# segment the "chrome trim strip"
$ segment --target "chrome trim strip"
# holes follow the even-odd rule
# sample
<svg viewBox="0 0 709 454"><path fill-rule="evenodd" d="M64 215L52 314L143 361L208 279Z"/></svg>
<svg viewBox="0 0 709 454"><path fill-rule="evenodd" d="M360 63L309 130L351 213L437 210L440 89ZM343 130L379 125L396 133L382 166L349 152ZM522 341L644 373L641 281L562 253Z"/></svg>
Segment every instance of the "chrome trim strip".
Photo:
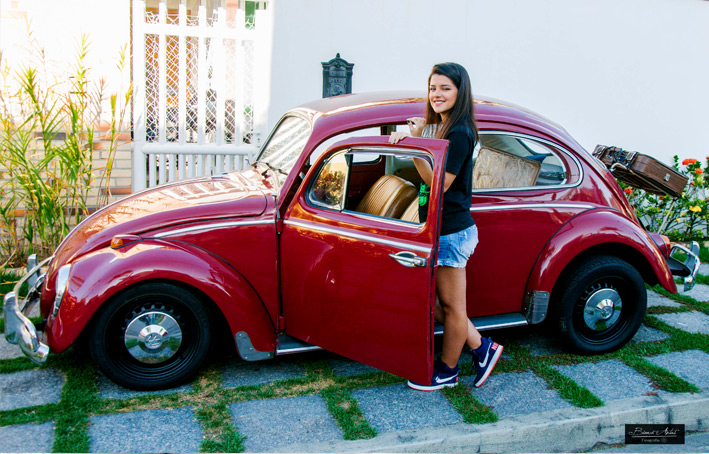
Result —
<svg viewBox="0 0 709 454"><path fill-rule="evenodd" d="M311 230L323 232L360 240L368 241L394 247L405 250L411 250L426 253L431 253L432 247L417 246L396 241L378 238L354 232L349 230L332 228L316 224L293 220L284 220L285 225L290 225Z"/></svg>
<svg viewBox="0 0 709 454"><path fill-rule="evenodd" d="M246 225L244 226L257 225L275 225L275 222L271 220L265 220L263 221L235 221L219 223L213 223L189 227L156 234L149 237L154 238L161 238L204 230L239 226Z"/></svg>
<svg viewBox="0 0 709 454"><path fill-rule="evenodd" d="M587 204L565 203L531 203L529 204L502 204L493 206L471 207L470 211L473 212L490 211L520 209L554 209L561 208L587 210L595 208L594 205Z"/></svg>

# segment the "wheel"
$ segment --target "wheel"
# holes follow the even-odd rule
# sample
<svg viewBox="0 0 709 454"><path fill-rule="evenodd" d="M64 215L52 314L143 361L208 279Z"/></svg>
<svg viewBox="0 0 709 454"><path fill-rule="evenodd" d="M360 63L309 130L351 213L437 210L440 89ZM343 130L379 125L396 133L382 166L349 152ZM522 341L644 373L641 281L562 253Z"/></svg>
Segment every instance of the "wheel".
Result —
<svg viewBox="0 0 709 454"><path fill-rule="evenodd" d="M647 303L647 294L642 277L634 267L619 258L608 256L596 256L585 260L576 267L562 285L560 297L554 301L554 308L561 336L573 350L583 354L598 354L615 350L621 347L631 339L640 326L644 317Z"/></svg>
<svg viewBox="0 0 709 454"><path fill-rule="evenodd" d="M184 288L166 283L147 283L133 287L109 301L98 315L90 330L89 349L94 361L109 379L124 387L141 390L154 390L174 387L186 381L196 373L208 354L210 341L210 331L209 314L203 302L192 292Z"/></svg>

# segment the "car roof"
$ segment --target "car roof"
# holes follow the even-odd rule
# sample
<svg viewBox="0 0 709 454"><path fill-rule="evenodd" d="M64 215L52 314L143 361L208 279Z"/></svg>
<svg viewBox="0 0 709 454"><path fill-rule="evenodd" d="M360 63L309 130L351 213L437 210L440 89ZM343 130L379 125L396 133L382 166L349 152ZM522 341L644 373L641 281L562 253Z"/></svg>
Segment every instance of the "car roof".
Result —
<svg viewBox="0 0 709 454"><path fill-rule="evenodd" d="M302 105L294 110L311 117L315 124L315 130L343 127L353 129L359 127L376 124L399 123L411 116L421 116L425 114L426 93L422 91L381 91L349 94L319 99ZM475 116L480 130L491 129L523 128L534 130L563 143L575 142L564 128L539 114L507 102L483 96L475 96Z"/></svg>

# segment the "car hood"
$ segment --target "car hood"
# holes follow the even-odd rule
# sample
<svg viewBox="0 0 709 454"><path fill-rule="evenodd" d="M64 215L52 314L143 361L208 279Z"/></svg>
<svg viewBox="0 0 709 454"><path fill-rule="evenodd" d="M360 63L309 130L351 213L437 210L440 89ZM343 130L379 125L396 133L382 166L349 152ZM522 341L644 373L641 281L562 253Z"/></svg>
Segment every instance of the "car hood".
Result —
<svg viewBox="0 0 709 454"><path fill-rule="evenodd" d="M263 213L267 205L266 195L273 192L268 181L252 168L217 176L194 179L155 187L125 198L106 207L88 217L67 236L55 253L54 268L70 261L77 256L108 245L114 236L120 234L146 235L157 229L214 219L257 216Z"/></svg>

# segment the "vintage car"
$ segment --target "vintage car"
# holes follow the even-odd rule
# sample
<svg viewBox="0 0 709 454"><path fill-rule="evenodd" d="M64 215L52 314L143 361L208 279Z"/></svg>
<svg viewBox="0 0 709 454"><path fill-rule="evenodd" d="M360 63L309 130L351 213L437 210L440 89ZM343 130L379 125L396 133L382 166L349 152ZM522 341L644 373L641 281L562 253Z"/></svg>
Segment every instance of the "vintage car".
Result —
<svg viewBox="0 0 709 454"><path fill-rule="evenodd" d="M14 291L5 298L6 337L38 363L78 342L86 342L93 360L110 379L128 388L153 389L176 386L195 375L214 343L234 342L240 357L249 362L321 348L421 383L432 375L436 326L433 313L443 174L448 141L408 137L395 145L387 143L390 132L406 128L406 119L424 113L424 92L389 92L346 95L318 100L290 111L278 122L249 169L166 184L133 195L93 213L69 234L52 257L34 265L18 285L29 281L30 293L22 299ZM677 292L673 272L691 283L698 269L697 249L670 245L665 237L645 231L612 174L559 126L527 110L482 97L474 103L481 142L477 149L471 214L479 227L480 242L468 265L468 314L481 330L538 324L548 319L574 351L589 354L611 351L624 345L639 328L646 310L646 283ZM420 180L412 161L415 156L430 161L435 173L426 223L418 222L417 191ZM39 301L43 322L36 328L25 315Z"/></svg>

